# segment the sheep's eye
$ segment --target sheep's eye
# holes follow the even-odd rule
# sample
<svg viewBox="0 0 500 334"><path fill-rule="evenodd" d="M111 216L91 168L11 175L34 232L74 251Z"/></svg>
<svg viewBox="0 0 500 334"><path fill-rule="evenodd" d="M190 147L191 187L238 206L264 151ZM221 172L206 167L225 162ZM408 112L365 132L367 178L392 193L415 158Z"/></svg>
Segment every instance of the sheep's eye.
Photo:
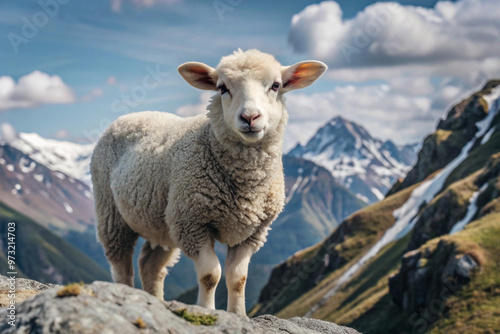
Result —
<svg viewBox="0 0 500 334"><path fill-rule="evenodd" d="M223 84L219 86L218 89L219 90L220 90L221 95L222 95L227 92L229 91L225 85Z"/></svg>
<svg viewBox="0 0 500 334"><path fill-rule="evenodd" d="M276 82L274 82L271 88L273 91L278 91L279 87L280 87L280 83Z"/></svg>

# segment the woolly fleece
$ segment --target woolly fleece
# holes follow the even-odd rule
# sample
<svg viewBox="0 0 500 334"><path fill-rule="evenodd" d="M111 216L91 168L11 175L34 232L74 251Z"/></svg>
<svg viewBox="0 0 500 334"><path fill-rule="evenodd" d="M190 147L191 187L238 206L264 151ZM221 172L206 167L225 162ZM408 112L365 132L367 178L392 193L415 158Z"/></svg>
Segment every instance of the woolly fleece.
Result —
<svg viewBox="0 0 500 334"><path fill-rule="evenodd" d="M270 225L283 208L285 196L282 160L282 139L288 116L283 104L281 120L277 128L255 144L247 144L224 123L220 94L216 93L207 109L210 113L189 118L183 118L167 113L150 111L130 114L120 117L108 128L99 141L93 154L91 166L98 222L98 237L105 249L108 260L119 259L121 254L128 253L139 235L148 240L153 248L159 245L166 249L179 248L191 258L197 256L201 246L215 239L230 246L247 243L256 251L264 244ZM238 52L222 59L217 69L227 76L246 75L262 76L268 66L276 66L274 57L253 50L246 52Z"/></svg>

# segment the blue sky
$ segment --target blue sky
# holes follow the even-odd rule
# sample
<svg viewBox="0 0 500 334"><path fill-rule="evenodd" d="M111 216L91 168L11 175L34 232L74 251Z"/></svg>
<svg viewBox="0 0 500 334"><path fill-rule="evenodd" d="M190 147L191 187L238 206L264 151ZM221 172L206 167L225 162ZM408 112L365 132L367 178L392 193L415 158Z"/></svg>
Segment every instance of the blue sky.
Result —
<svg viewBox="0 0 500 334"><path fill-rule="evenodd" d="M0 15L0 123L9 123L19 132L37 132L43 136L78 141L90 141L120 114L144 110L161 110L188 115L202 112L209 96L186 85L175 69L183 62L195 60L215 66L220 58L238 48L257 48L273 54L285 65L313 57L329 63L330 71L316 84L289 96L290 126L286 139L288 149L297 141L305 142L323 122L339 114L359 122L376 136L402 143L420 140L424 134L430 132L449 104L489 78L499 75L498 50L491 42L497 41L499 29L493 0L461 0L456 2L424 0L401 1L399 6L373 1L333 1L321 3L308 1L273 1L228 0L204 1L178 0L43 0L2 2ZM456 58L457 48L467 52ZM50 16L40 3L47 4ZM150 89L144 89L145 77Z"/></svg>

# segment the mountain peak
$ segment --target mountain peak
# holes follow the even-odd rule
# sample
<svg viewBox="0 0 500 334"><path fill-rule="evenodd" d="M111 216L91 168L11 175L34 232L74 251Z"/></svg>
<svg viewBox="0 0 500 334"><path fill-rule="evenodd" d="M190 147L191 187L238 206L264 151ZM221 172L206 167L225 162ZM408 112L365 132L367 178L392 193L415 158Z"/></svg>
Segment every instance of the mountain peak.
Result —
<svg viewBox="0 0 500 334"><path fill-rule="evenodd" d="M90 185L90 161L93 150L94 144L79 144L67 141L62 141L45 138L35 133L16 133L14 129L9 125L5 126L6 122L2 126L3 137L6 144L22 152L35 161L46 166L52 170L57 171L72 177Z"/></svg>
<svg viewBox="0 0 500 334"><path fill-rule="evenodd" d="M370 133L362 126L341 116L336 116L318 130L314 136L304 145L298 145L287 154L291 156L304 158L324 167L332 173L336 181L355 192L359 198L366 202L373 202L382 199L394 181L403 176L409 168L413 160L412 151L396 145L391 141L383 141L372 137Z"/></svg>
<svg viewBox="0 0 500 334"><path fill-rule="evenodd" d="M338 131L340 129L345 129L346 133L352 135L354 139L358 140L363 139L369 140L373 139L369 132L361 125L345 118L341 116L336 116L329 121L323 128L327 128L332 128ZM322 128L320 128L319 132Z"/></svg>
<svg viewBox="0 0 500 334"><path fill-rule="evenodd" d="M328 124L332 125L336 125L338 123L348 123L350 122L341 116L339 115L331 119Z"/></svg>

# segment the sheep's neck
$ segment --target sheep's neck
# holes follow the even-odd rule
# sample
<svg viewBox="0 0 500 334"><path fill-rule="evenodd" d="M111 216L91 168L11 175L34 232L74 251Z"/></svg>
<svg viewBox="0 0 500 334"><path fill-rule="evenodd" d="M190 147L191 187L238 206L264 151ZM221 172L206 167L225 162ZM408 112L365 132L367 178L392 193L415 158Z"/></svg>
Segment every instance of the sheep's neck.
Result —
<svg viewBox="0 0 500 334"><path fill-rule="evenodd" d="M233 181L237 184L244 184L248 186L256 186L264 182L267 182L273 171L282 167L281 161L282 157L281 140L279 140L274 143L248 146L242 143L234 142L223 144L217 139L213 130L210 126L208 129L208 148L215 160L220 172L224 174L225 178Z"/></svg>

